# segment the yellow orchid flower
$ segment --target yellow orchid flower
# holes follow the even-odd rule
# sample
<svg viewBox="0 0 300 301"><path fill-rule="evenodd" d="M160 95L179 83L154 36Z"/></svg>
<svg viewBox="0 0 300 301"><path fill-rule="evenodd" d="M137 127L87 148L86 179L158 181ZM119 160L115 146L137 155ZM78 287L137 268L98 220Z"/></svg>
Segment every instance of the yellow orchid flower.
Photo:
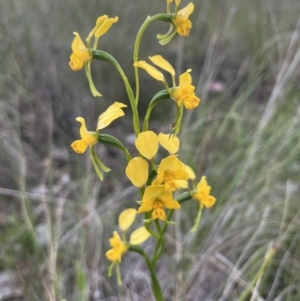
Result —
<svg viewBox="0 0 300 301"><path fill-rule="evenodd" d="M74 32L75 37L72 43L71 47L73 52L71 55L69 64L72 70L75 71L79 70L83 67L84 63L86 63L92 59L92 55L90 45L90 39L95 36L95 43L93 49L96 49L99 37L103 35L109 30L113 23L115 23L118 21L118 17L113 18L109 18L105 15L98 18L95 26L90 33L87 39L87 47L83 42L80 36L77 32Z"/></svg>
<svg viewBox="0 0 300 301"><path fill-rule="evenodd" d="M123 241L120 237L117 231L115 231L113 232L113 236L114 237L110 238L109 242L112 248L106 252L106 256L110 261L115 262L121 262L121 258L124 253L128 250L128 245L125 243Z"/></svg>
<svg viewBox="0 0 300 301"><path fill-rule="evenodd" d="M179 6L181 2L181 0L175 0L175 12L171 14L170 9L171 4L174 0L166 0L167 4L167 13L168 15L172 15L172 21L170 22L170 26L169 31L165 34L158 34L157 37L158 38L161 45L165 45L171 41L177 33L181 36L188 36L192 27L192 23L189 19L190 14L194 11L194 5L193 3L189 3L186 7L178 11Z"/></svg>
<svg viewBox="0 0 300 301"><path fill-rule="evenodd" d="M176 29L179 35L184 36L188 36L191 28L192 28L192 24L190 20L189 19L190 14L194 11L194 5L193 3L189 3L186 7L178 11L173 20L176 27Z"/></svg>
<svg viewBox="0 0 300 301"><path fill-rule="evenodd" d="M73 71L77 71L81 69L85 63L91 60L92 56L89 50L85 45L82 40L80 36L77 32L74 32L75 37L72 43L71 47L73 52L70 57L70 61L69 64L71 68Z"/></svg>
<svg viewBox="0 0 300 301"><path fill-rule="evenodd" d="M189 174L184 170L184 164L177 158L178 157L174 155L166 158L162 159L160 164L157 170L157 177L152 183L153 186L163 185L165 191L170 192L174 191L177 189L179 189L183 187L177 181L185 180L186 182L189 178Z"/></svg>
<svg viewBox="0 0 300 301"><path fill-rule="evenodd" d="M106 256L110 261L115 262L121 262L121 258L124 253L128 250L129 244L141 244L148 239L152 235L144 228L146 227L141 227L134 231L132 233L128 244L125 239L125 233L131 226L135 220L137 212L137 209L130 208L125 210L119 215L118 222L119 228L123 231L124 237L122 240L117 231L113 231L113 237L109 241L112 248L106 252Z"/></svg>
<svg viewBox="0 0 300 301"><path fill-rule="evenodd" d="M180 75L179 80L179 86L176 86L175 77L175 71L168 61L164 59L161 55L156 55L149 58L155 65L166 71L170 73L171 77L172 77L173 89L170 90L162 73L152 66L144 61L137 62L133 65L144 69L151 76L157 80L162 81L167 90L169 91L171 98L175 100L178 106L184 105L185 108L189 110L196 108L199 104L201 100L196 96L194 92L195 88L192 84L192 78L190 74L191 70L190 68L184 73Z"/></svg>
<svg viewBox="0 0 300 301"><path fill-rule="evenodd" d="M199 202L199 206L198 213L195 219L195 223L192 229L191 228L191 232L195 232L197 230L200 223L203 207L209 208L213 206L216 202L216 198L210 195L211 188L207 183L206 178L204 175L199 182L196 188L196 191L192 193L192 197L197 201Z"/></svg>
<svg viewBox="0 0 300 301"><path fill-rule="evenodd" d="M112 248L106 252L106 258L112 262L111 266L110 266L108 275L111 276L112 271L115 266L117 267L117 273L119 284L121 284L121 279L119 267L119 263L121 262L123 254L127 252L130 244L132 245L141 244L147 240L151 235L144 226L140 227L131 233L129 242L130 243L126 242L125 236L125 232L128 230L135 220L137 209L130 208L123 211L119 216L118 221L119 227L123 233L123 240L120 236L117 231L113 231L113 237L109 239L109 243Z"/></svg>
<svg viewBox="0 0 300 301"><path fill-rule="evenodd" d="M88 131L85 123L85 119L81 117L77 117L76 120L81 123L80 131L80 135L81 139L73 142L71 146L76 153L81 154L85 152L88 146L95 145L98 141L98 136L96 132ZM128 106L122 103L116 102L112 105L104 112L99 116L97 126L97 131L106 127L113 121L118 118L125 115L122 109L123 108Z"/></svg>
<svg viewBox="0 0 300 301"><path fill-rule="evenodd" d="M206 178L204 175L199 182L196 188L196 193L193 194L193 198L198 201L200 202L200 206L203 207L209 208L213 206L215 204L216 200L216 198L210 195L211 188L207 183Z"/></svg>
<svg viewBox="0 0 300 301"><path fill-rule="evenodd" d="M77 121L81 123L80 131L80 135L81 139L79 140L74 141L71 145L71 146L76 153L80 154L84 153L88 146L90 146L97 143L98 141L97 133L96 132L88 131L86 127L85 120L85 119L81 117L77 117L76 120Z"/></svg>
<svg viewBox="0 0 300 301"><path fill-rule="evenodd" d="M152 219L160 219L164 221L166 219L166 215L164 209L163 210L164 207L168 209L179 209L180 205L176 200L172 198L172 193L169 191L165 191L163 186L148 186L145 190L142 201L141 200L141 205L138 210L138 213L143 213L148 212L152 210Z"/></svg>
<svg viewBox="0 0 300 301"><path fill-rule="evenodd" d="M75 37L73 41L71 46L72 50L72 55L71 53L69 65L73 71L78 71L84 66L91 90L92 94L95 96L102 96L97 90L92 80L91 72L91 68L90 64L93 57L92 50L95 50L97 47L99 37L105 34L109 30L113 23L115 23L118 21L118 17L113 18L109 18L105 15L98 18L95 26L92 30L88 36L86 40L87 41L87 45L84 44L80 36L77 32L74 32ZM94 38L94 44L92 49L90 46L90 41L93 36Z"/></svg>
<svg viewBox="0 0 300 301"><path fill-rule="evenodd" d="M187 70L186 72L181 75L180 76L179 82L179 86L174 89L171 93L171 97L177 102L178 106L179 106L183 103L186 109L191 110L197 107L199 104L201 100L197 97L196 97L194 92L195 88L192 84L191 86L192 80L192 76L188 73L192 70Z"/></svg>

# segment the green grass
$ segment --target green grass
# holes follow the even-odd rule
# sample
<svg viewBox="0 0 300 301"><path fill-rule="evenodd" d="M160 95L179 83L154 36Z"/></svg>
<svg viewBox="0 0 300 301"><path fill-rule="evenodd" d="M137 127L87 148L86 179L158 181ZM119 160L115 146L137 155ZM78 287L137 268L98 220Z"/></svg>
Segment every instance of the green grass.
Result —
<svg viewBox="0 0 300 301"><path fill-rule="evenodd" d="M206 175L218 203L211 210L204 210L199 230L195 234L190 233L196 208L193 202L184 203L179 214L175 215L176 226L169 228L166 250L158 265L158 274L167 300L221 300L296 301L300 299L299 200L300 159L299 130L300 117L299 62L299 2L295 0L281 1L195 1L195 11L192 16L193 26L189 39L176 38L164 48L157 43L156 34L168 30L163 24L151 25L142 41L141 58L160 53L168 58L177 69L177 75L190 68L201 104L197 110L185 113L180 158L194 168L199 176ZM101 112L113 101L127 102L125 90L117 72L105 63L93 62L92 67L95 85L104 97L95 99L91 95L84 72L72 72L68 65L73 30L85 37L100 14L119 15L120 20L100 42L101 49L113 54L127 72L130 82L134 84L134 75L131 67L133 44L138 27L145 18L165 9L165 1L56 1L3 1L0 5L0 211L0 274L14 273L17 282L10 283L23 291L22 297L11 295L11 300L50 300L48 292L56 296L56 300L151 300L151 288L143 260L128 253L122 262L123 287L118 287L115 278L107 278L108 262L104 255L109 247L108 240L117 223L118 214L138 199L137 192L122 175L126 164L123 155L108 147L96 146L101 158L112 170L101 183L97 180L88 155L79 156L73 153L69 145L78 137L77 116L83 116L91 130ZM171 99L155 109L150 127L156 131L167 130L175 115L170 109ZM144 112L150 99L161 87L140 71L142 88L140 110ZM106 131L123 140L132 131L130 113L114 124ZM210 87L213 82L222 83L223 90L214 93ZM276 250L265 269L259 270L272 250ZM147 251L153 247L150 241L146 246Z"/></svg>

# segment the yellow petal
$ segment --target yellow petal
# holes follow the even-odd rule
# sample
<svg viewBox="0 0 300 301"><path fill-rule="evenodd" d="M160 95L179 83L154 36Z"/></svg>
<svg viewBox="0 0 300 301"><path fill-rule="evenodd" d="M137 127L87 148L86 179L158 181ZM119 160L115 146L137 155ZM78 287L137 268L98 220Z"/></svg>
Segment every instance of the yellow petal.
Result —
<svg viewBox="0 0 300 301"><path fill-rule="evenodd" d="M209 187L207 183L206 177L204 176L202 176L202 177L198 184L197 185L197 191L199 192L203 191L207 191L207 187Z"/></svg>
<svg viewBox="0 0 300 301"><path fill-rule="evenodd" d="M186 97L178 101L177 104L180 106L182 102L184 105L184 106L187 110L191 110L197 107L199 104L201 100L198 97L194 96L190 96Z"/></svg>
<svg viewBox="0 0 300 301"><path fill-rule="evenodd" d="M159 142L162 146L164 148L172 155L178 152L180 144L180 141L178 137L168 134L166 134L160 133L158 136Z"/></svg>
<svg viewBox="0 0 300 301"><path fill-rule="evenodd" d="M146 200L154 200L159 199L159 198L163 193L164 197L165 195L164 187L162 186L148 186L145 190L143 197L143 201Z"/></svg>
<svg viewBox="0 0 300 301"><path fill-rule="evenodd" d="M74 71L78 71L78 70L82 69L82 68L84 64L84 63L79 56L74 53L72 53L70 57L70 61L69 64L70 68Z"/></svg>
<svg viewBox="0 0 300 301"><path fill-rule="evenodd" d="M118 222L119 226L121 230L122 231L124 232L128 230L128 229L133 223L135 219L137 212L137 210L132 208L130 208L125 210L119 215Z"/></svg>
<svg viewBox="0 0 300 301"><path fill-rule="evenodd" d="M182 36L188 36L190 32L191 27L192 29L192 24L190 20L184 17L178 16L177 16L174 21L174 22L176 26L177 32Z"/></svg>
<svg viewBox="0 0 300 301"><path fill-rule="evenodd" d="M116 102L114 104L109 107L108 108L106 111L99 116L97 126L97 130L103 129L104 128L108 126L111 122L120 117L125 115L122 109L123 108L128 106L122 103Z"/></svg>
<svg viewBox="0 0 300 301"><path fill-rule="evenodd" d="M157 208L153 210L152 215L153 216L151 216L153 220L158 218L159 219L164 220L162 221L166 220L166 215L164 209L161 208Z"/></svg>
<svg viewBox="0 0 300 301"><path fill-rule="evenodd" d="M184 189L188 189L189 188L188 183L188 181L186 180L176 180L176 184L181 188Z"/></svg>
<svg viewBox="0 0 300 301"><path fill-rule="evenodd" d="M185 171L181 169L174 169L170 171L169 174L172 178L172 179L177 180L188 180L189 178L188 173Z"/></svg>
<svg viewBox="0 0 300 301"><path fill-rule="evenodd" d="M155 156L158 150L158 136L152 131L146 131L140 133L135 141L135 145L139 152L146 158L150 160L151 159Z"/></svg>
<svg viewBox="0 0 300 301"><path fill-rule="evenodd" d="M189 19L190 14L193 13L194 9L194 5L193 3L189 3L186 7L178 11L177 15L183 17L187 19L188 17Z"/></svg>
<svg viewBox="0 0 300 301"><path fill-rule="evenodd" d="M120 256L121 258L119 251L118 253L116 249L111 249L107 251L105 255L107 258L109 260L113 262L118 261L120 261Z"/></svg>
<svg viewBox="0 0 300 301"><path fill-rule="evenodd" d="M144 200L143 202L142 200L142 205L139 207L137 212L140 213L142 213L150 211L153 209L153 205L154 201L152 200Z"/></svg>
<svg viewBox="0 0 300 301"><path fill-rule="evenodd" d="M114 18L110 18L104 21L99 27L96 31L95 33L95 37L98 38L103 35L110 29L112 25L118 21L118 17L117 16Z"/></svg>
<svg viewBox="0 0 300 301"><path fill-rule="evenodd" d="M113 237L109 239L109 242L111 246L112 247L116 249L121 249L123 245L124 245L122 240L121 240L120 236L117 231L113 231Z"/></svg>
<svg viewBox="0 0 300 301"><path fill-rule="evenodd" d="M132 232L132 234L130 236L130 244L137 245L141 244L147 240L151 235L147 230L145 227L141 227Z"/></svg>
<svg viewBox="0 0 300 301"><path fill-rule="evenodd" d="M71 47L73 52L83 51L87 51L88 50L86 46L83 42L80 36L77 32L73 32L73 33L75 36L75 37L72 43Z"/></svg>
<svg viewBox="0 0 300 301"><path fill-rule="evenodd" d="M76 153L80 154L84 153L86 149L89 146L82 140L78 140L74 141L71 145L71 146Z"/></svg>
<svg viewBox="0 0 300 301"><path fill-rule="evenodd" d="M157 171L157 173L159 173L163 172L167 170L179 169L183 169L184 167L183 163L176 157L178 156L172 155L174 156L170 156L161 160L161 162Z"/></svg>
<svg viewBox="0 0 300 301"><path fill-rule="evenodd" d="M162 173L157 174L157 176L155 180L153 181L151 185L153 186L157 186L162 184L164 181L164 172L160 172Z"/></svg>
<svg viewBox="0 0 300 301"><path fill-rule="evenodd" d="M191 85L192 81L192 78L189 72L186 72L182 74L181 73L179 81L179 85L181 89L185 88L187 86Z"/></svg>
<svg viewBox="0 0 300 301"><path fill-rule="evenodd" d="M164 207L166 207L168 209L178 209L180 208L180 204L174 199L170 198L165 198L167 199L162 199L160 200L164 203Z"/></svg>
<svg viewBox="0 0 300 301"><path fill-rule="evenodd" d="M186 165L184 165L184 170L188 173L189 177L189 179L194 180L196 179L196 176L193 170L190 166Z"/></svg>
<svg viewBox="0 0 300 301"><path fill-rule="evenodd" d="M76 120L76 122L77 120L80 124L81 122L80 133L81 138L83 138L85 135L87 131L86 125L85 123L85 119L81 117L77 117Z"/></svg>
<svg viewBox="0 0 300 301"><path fill-rule="evenodd" d="M159 81L165 82L164 81L164 77L162 73L160 72L154 67L148 64L147 62L143 61L139 61L133 64L134 67L138 67L143 69L151 76L155 79Z"/></svg>
<svg viewBox="0 0 300 301"><path fill-rule="evenodd" d="M97 133L96 132L88 131L86 127L85 120L85 119L81 117L77 117L76 120L77 121L81 123L80 131L80 135L83 141L88 145L92 145L98 142L97 135Z"/></svg>
<svg viewBox="0 0 300 301"><path fill-rule="evenodd" d="M203 201L203 205L207 208L208 208L212 207L215 203L216 202L216 198L212 196L207 196Z"/></svg>
<svg viewBox="0 0 300 301"><path fill-rule="evenodd" d="M169 62L164 59L161 55L156 55L148 58L156 65L166 71L170 73L173 78L175 75L175 71L174 69Z"/></svg>
<svg viewBox="0 0 300 301"><path fill-rule="evenodd" d="M149 167L147 162L145 159L138 157L134 157L136 158L131 159L128 164L126 168L125 172L127 176L134 186L138 187L142 187L146 182L148 177L148 167Z"/></svg>
<svg viewBox="0 0 300 301"><path fill-rule="evenodd" d="M105 15L98 17L98 18L96 22L96 24L92 31L90 33L87 39L88 40L94 35L96 31L103 22L107 19L108 19L108 16L106 15Z"/></svg>

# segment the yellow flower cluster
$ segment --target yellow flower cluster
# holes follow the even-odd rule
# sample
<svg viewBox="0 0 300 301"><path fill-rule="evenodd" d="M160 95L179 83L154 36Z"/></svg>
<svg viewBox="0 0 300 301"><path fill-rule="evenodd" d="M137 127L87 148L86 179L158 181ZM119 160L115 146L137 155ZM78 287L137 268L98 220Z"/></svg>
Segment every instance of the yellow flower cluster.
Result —
<svg viewBox="0 0 300 301"><path fill-rule="evenodd" d="M143 213L152 211L152 220L157 219L166 220L166 215L163 208L172 209L179 209L180 205L173 197L173 192L182 188L188 188L188 179L194 180L195 176L192 170L182 162L178 158L176 154L179 148L180 142L178 138L170 135L161 133L158 135L151 131L146 131L139 134L135 142L135 145L142 157L136 157L129 161L125 171L127 176L133 185L137 187L144 187L149 177L149 165L146 159L152 162L153 168L156 172L156 177L151 184L145 187L145 189L142 200L139 202L141 205L138 210L138 213ZM153 160L158 151L159 144L169 152L169 156L161 160L161 161L157 168ZM194 198L199 199L198 194ZM203 196L200 201L205 197Z"/></svg>
<svg viewBox="0 0 300 301"><path fill-rule="evenodd" d="M216 200L211 194L211 189L204 175L196 186L195 182L196 176L192 169L181 161L178 156L180 141L177 135L180 131L184 109L191 110L198 107L201 100L195 95L195 87L192 83L191 68L177 77L173 66L160 55L149 56L150 64L144 60L139 60L139 47L142 35L151 21L159 20L170 23L170 30L166 35L158 35L161 45L167 44L177 33L182 36L188 36L192 27L192 23L189 18L194 9L193 3L189 3L185 8L178 10L181 0L175 0L175 12L171 13L170 8L174 0L167 0L167 13L148 17L138 32L134 48L135 85L136 89L134 96L132 87L117 60L107 53L101 50L97 50L99 38L103 35L118 21L118 17L110 18L106 15L100 16L84 43L78 33L74 32L75 37L72 43L72 51L69 64L72 70L76 71L85 68L91 91L94 96L101 96L93 84L91 73L91 60L105 61L113 65L118 71L125 85L133 116L133 128L136 135L135 145L139 155L132 158L126 147L115 137L101 133L111 122L125 115L123 109L128 106L119 102L115 102L111 105L99 116L95 131L88 131L84 117L75 118L80 124L79 134L80 138L71 144L72 149L78 154L82 154L89 148L93 165L99 178L103 180L102 171L108 172L109 168L104 165L96 154L94 145L99 142L113 146L123 151L128 162L125 173L131 183L139 189L140 194L139 207L126 209L119 216L118 223L120 231L114 231L109 241L111 247L105 254L110 263L109 276L116 267L119 282L121 282L119 265L124 254L129 251L134 251L144 256L154 282L156 300L161 300L158 284L153 268L157 259L162 255L164 243L163 238L167 226L171 219L172 211L167 215L165 210L175 210L181 208L180 202L192 199L196 200L199 204L198 216L194 228L198 225L203 207L209 208L215 204ZM151 111L156 104L165 99L172 99L176 112L176 118L170 133L156 133L148 129L149 119ZM143 69L154 79L163 83L164 89L156 94L150 102L145 117L142 132L140 126L140 118L138 110L139 92L139 68ZM139 245L146 241L151 236L155 237L157 241L151 261ZM144 226L138 228L132 232L128 241L125 234L133 224L138 213L144 213ZM157 159L160 146L167 154L161 160ZM179 197L175 199L175 193L183 189L187 190ZM170 74L172 85L168 84L164 72ZM156 233L152 228L155 223Z"/></svg>

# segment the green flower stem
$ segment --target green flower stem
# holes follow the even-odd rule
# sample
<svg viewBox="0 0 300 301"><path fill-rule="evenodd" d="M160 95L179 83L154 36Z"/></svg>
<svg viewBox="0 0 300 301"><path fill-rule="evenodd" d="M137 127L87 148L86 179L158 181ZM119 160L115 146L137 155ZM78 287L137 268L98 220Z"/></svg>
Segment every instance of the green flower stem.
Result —
<svg viewBox="0 0 300 301"><path fill-rule="evenodd" d="M100 134L99 132L98 136L98 140L100 143L113 146L121 150L125 155L128 162L132 159L132 158L127 148L116 138L110 135L104 134Z"/></svg>
<svg viewBox="0 0 300 301"><path fill-rule="evenodd" d="M157 171L157 164L156 166L155 161L153 157L151 160L151 165L153 169L153 170Z"/></svg>
<svg viewBox="0 0 300 301"><path fill-rule="evenodd" d="M161 239L162 238L158 239L153 253L153 257L152 262L155 262L156 261L157 253L161 244Z"/></svg>
<svg viewBox="0 0 300 301"><path fill-rule="evenodd" d="M99 168L97 159L96 159L97 157L94 150L94 146L90 147L90 152L91 160L97 175L102 182L103 180L103 175Z"/></svg>
<svg viewBox="0 0 300 301"><path fill-rule="evenodd" d="M157 230L157 231L161 237L162 234L161 231L161 228L157 219L156 218L154 222Z"/></svg>
<svg viewBox="0 0 300 301"><path fill-rule="evenodd" d="M147 230L151 235L157 239L161 238L160 237L160 236L152 231L150 227L152 222L151 216L151 212L146 212L145 215L145 220L147 221L144 221L144 225Z"/></svg>
<svg viewBox="0 0 300 301"><path fill-rule="evenodd" d="M153 264L151 262L149 258L142 248L138 246L134 245L130 245L128 250L138 253L144 257L146 263L151 275L151 284L153 293L157 301L164 301L164 299L160 285L155 272L155 268Z"/></svg>
<svg viewBox="0 0 300 301"><path fill-rule="evenodd" d="M199 208L197 216L195 220L195 223L193 227L190 231L191 232L195 232L198 228L201 218L203 206L202 203Z"/></svg>
<svg viewBox="0 0 300 301"><path fill-rule="evenodd" d="M158 260L162 253L163 246L162 246L164 239L163 240L163 235L161 231L161 228L157 219L156 218L154 222L156 227L156 228L159 235L159 238L156 243L155 249L153 255L152 263L153 261L153 263ZM157 252L160 251L159 253Z"/></svg>
<svg viewBox="0 0 300 301"><path fill-rule="evenodd" d="M146 186L150 186L152 182L154 177L157 175L157 171L154 169L152 169L149 174L148 177L146 184Z"/></svg>
<svg viewBox="0 0 300 301"><path fill-rule="evenodd" d="M133 114L133 126L136 136L140 133L139 115L138 112L137 107L132 89L126 76L123 70L119 64L114 57L113 57L109 54L103 51L97 50L96 50L92 52L93 54L93 58L97 60L104 61L108 62L115 66L116 68L119 72L124 82L125 86L131 106Z"/></svg>
<svg viewBox="0 0 300 301"><path fill-rule="evenodd" d="M159 92L153 97L148 106L144 121L142 131L146 131L148 130L148 126L150 115L154 106L164 100L170 99L170 95L168 91L167 90L163 90Z"/></svg>
<svg viewBox="0 0 300 301"><path fill-rule="evenodd" d="M152 225L148 222L145 222L144 225L147 230L151 235L157 239L161 238L155 233L151 230L150 225Z"/></svg>
<svg viewBox="0 0 300 301"><path fill-rule="evenodd" d="M154 253L152 260L152 263L155 264L156 262L161 256L163 254L165 243L164 237L162 236L157 242Z"/></svg>
<svg viewBox="0 0 300 301"><path fill-rule="evenodd" d="M191 190L193 191L188 191L184 192L177 197L176 199L180 204L187 201L191 199L193 194L197 191L195 190Z"/></svg>
<svg viewBox="0 0 300 301"><path fill-rule="evenodd" d="M138 57L139 49L142 37L146 29L151 22L156 20L160 20L165 22L172 23L172 15L167 14L163 13L165 14L158 14L151 17L149 15L142 25L138 32L135 42L134 48L133 59L134 63L138 62ZM135 98L136 104L137 106L139 99L139 82L138 67L135 67L135 72L136 90L136 94Z"/></svg>
<svg viewBox="0 0 300 301"><path fill-rule="evenodd" d="M182 120L183 114L183 104L182 104L178 107L177 105L177 112L175 125L175 129L174 134L175 136L180 132Z"/></svg>

